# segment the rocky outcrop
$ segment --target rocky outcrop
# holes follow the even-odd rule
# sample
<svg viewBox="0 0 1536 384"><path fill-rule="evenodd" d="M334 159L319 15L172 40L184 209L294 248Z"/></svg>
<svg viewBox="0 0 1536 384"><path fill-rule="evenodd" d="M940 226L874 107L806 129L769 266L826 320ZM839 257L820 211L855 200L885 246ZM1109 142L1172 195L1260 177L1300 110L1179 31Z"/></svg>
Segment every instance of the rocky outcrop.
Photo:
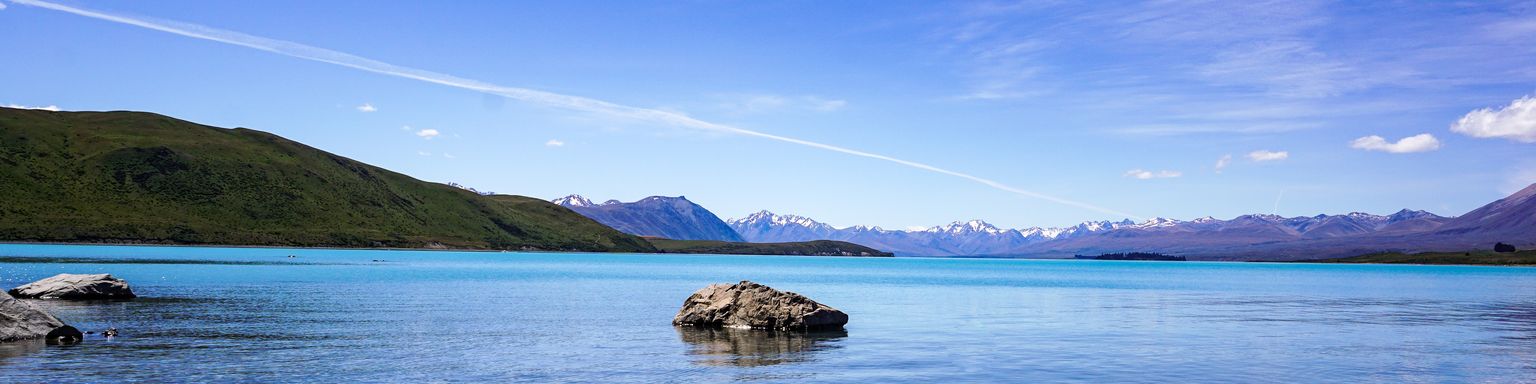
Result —
<svg viewBox="0 0 1536 384"><path fill-rule="evenodd" d="M794 331L808 331L841 329L848 321L848 316L841 311L792 292L783 292L749 281L743 281L737 284L713 284L690 295L673 321L673 325L709 328L737 328Z"/></svg>
<svg viewBox="0 0 1536 384"><path fill-rule="evenodd" d="M128 299L136 297L127 283L123 280L114 277L109 274L61 274L15 288L7 292L13 297L24 298L74 300Z"/></svg>
<svg viewBox="0 0 1536 384"><path fill-rule="evenodd" d="M0 295L0 342L8 342L26 340L45 339L49 342L56 342L69 343L78 342L82 337L79 330L65 324L54 316L31 304L14 298L8 295Z"/></svg>

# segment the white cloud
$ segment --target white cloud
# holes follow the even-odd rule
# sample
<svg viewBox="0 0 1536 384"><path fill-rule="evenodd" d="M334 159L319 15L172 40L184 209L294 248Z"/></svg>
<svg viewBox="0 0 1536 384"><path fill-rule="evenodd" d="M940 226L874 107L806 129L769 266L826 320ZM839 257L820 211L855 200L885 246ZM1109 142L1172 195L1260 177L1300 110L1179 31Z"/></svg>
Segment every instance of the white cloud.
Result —
<svg viewBox="0 0 1536 384"><path fill-rule="evenodd" d="M923 231L929 228L930 227L920 226L908 226L904 228L907 229L905 230L912 232L916 232Z"/></svg>
<svg viewBox="0 0 1536 384"><path fill-rule="evenodd" d="M431 152L423 151L417 151L417 154L421 156L431 156L432 154Z"/></svg>
<svg viewBox="0 0 1536 384"><path fill-rule="evenodd" d="M781 108L789 102L785 98L774 95L749 95L742 100L729 104L728 107L742 112L759 112Z"/></svg>
<svg viewBox="0 0 1536 384"><path fill-rule="evenodd" d="M1223 171L1227 167L1230 165L1232 158L1232 154L1226 154L1221 157L1214 165L1215 172L1219 173Z"/></svg>
<svg viewBox="0 0 1536 384"><path fill-rule="evenodd" d="M451 154L447 153L443 153L442 155L444 158L451 159L456 159L457 157Z"/></svg>
<svg viewBox="0 0 1536 384"><path fill-rule="evenodd" d="M1451 126L1451 131L1478 138L1501 138L1528 143L1536 143L1536 99L1531 96L1525 96L1512 102L1507 106L1496 110L1489 108L1478 109L1468 113Z"/></svg>
<svg viewBox="0 0 1536 384"><path fill-rule="evenodd" d="M373 112L377 111L376 107L372 106L371 103L365 103L355 108L359 111L367 113L368 112Z"/></svg>
<svg viewBox="0 0 1536 384"><path fill-rule="evenodd" d="M1351 142L1352 148L1370 151L1380 151L1392 153L1409 153L1433 151L1439 149L1441 145L1440 141L1429 133L1402 138L1396 142L1391 142L1380 136L1374 135L1358 138Z"/></svg>
<svg viewBox="0 0 1536 384"><path fill-rule="evenodd" d="M721 107L735 113L762 113L780 110L805 110L819 112L832 112L842 109L848 104L846 100L836 99L828 99L817 96L786 96L770 94L734 94L722 96L730 100L720 103Z"/></svg>
<svg viewBox="0 0 1536 384"><path fill-rule="evenodd" d="M429 140L441 134L437 129L423 129L416 132L415 135L423 138Z"/></svg>
<svg viewBox="0 0 1536 384"><path fill-rule="evenodd" d="M0 10L2 10L6 9L6 5L4 3L0 3Z"/></svg>
<svg viewBox="0 0 1536 384"><path fill-rule="evenodd" d="M60 111L59 107L55 105L41 106L28 106L13 104L8 104L3 106L7 108L22 109L40 110L55 111Z"/></svg>
<svg viewBox="0 0 1536 384"><path fill-rule="evenodd" d="M1125 172L1124 176L1142 180L1158 178L1176 178L1182 176L1182 172L1165 170L1155 172L1139 169L1136 169Z"/></svg>
<svg viewBox="0 0 1536 384"><path fill-rule="evenodd" d="M550 147L561 147L565 145L565 142L556 139L552 139L544 143L545 146Z"/></svg>
<svg viewBox="0 0 1536 384"><path fill-rule="evenodd" d="M828 100L813 96L808 96L804 100L810 104L810 108L817 111L828 112L839 110L847 105L847 100Z"/></svg>
<svg viewBox="0 0 1536 384"><path fill-rule="evenodd" d="M1288 151L1277 151L1260 150L1256 151L1253 151L1246 156L1253 161L1260 162L1286 160L1289 156Z"/></svg>
<svg viewBox="0 0 1536 384"><path fill-rule="evenodd" d="M406 131L410 131L414 130L408 125L406 125L401 127L401 130Z"/></svg>

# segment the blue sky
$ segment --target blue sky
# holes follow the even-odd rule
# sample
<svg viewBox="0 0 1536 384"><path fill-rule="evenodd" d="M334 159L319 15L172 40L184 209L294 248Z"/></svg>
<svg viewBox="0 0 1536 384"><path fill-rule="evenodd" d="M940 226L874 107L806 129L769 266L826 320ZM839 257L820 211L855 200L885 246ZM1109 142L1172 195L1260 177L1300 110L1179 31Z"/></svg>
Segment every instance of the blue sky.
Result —
<svg viewBox="0 0 1536 384"><path fill-rule="evenodd" d="M727 218L765 209L808 216L836 225L927 226L978 217L1006 227L1055 226L1123 216L1189 218L1275 212L1286 216L1361 211L1383 214L1410 207L1454 216L1536 181L1536 99L1536 8L1528 3L1250 2L955 2L297 2L50 2L77 9L73 14L30 1L0 0L1 105L87 110L147 110L217 126L257 128L426 180L466 184L478 189L547 198L577 193L599 200L682 194ZM307 59L312 47L495 87L542 92L521 98ZM143 27L147 24L215 35L212 41ZM566 95L610 104L572 108ZM816 144L887 157L906 164L826 149ZM234 44L251 41L286 44L265 50Z"/></svg>

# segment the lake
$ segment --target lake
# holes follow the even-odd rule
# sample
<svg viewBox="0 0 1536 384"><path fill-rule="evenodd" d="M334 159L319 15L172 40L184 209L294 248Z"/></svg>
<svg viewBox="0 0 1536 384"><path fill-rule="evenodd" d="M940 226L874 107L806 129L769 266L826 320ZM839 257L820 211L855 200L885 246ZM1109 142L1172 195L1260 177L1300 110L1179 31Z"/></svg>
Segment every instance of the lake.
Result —
<svg viewBox="0 0 1536 384"><path fill-rule="evenodd" d="M118 327L123 335L109 340L95 335L73 346L0 345L0 382L144 381L428 382L438 381L619 382L824 381L911 382L1536 382L1536 268L1501 267L905 258L870 258L411 251L0 244L0 287L9 288L59 273L111 273L130 282L140 299L109 302L36 302L83 331ZM669 322L686 297L707 284L750 280L804 295L849 313L846 332L807 334L675 329Z"/></svg>

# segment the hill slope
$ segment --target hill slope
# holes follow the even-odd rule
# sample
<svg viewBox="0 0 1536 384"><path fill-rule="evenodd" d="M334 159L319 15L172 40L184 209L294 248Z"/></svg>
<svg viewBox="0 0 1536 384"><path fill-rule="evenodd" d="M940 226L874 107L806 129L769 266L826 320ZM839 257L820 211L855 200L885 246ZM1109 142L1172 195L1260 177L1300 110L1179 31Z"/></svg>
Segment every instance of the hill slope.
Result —
<svg viewBox="0 0 1536 384"><path fill-rule="evenodd" d="M621 233L547 201L518 196L483 196L446 185L431 183L338 156L266 132L205 126L150 113L130 112L56 112L0 108L0 194L0 240L64 242L132 242L293 246L398 247L444 246L458 248L653 252L654 248L641 238Z"/></svg>
<svg viewBox="0 0 1536 384"><path fill-rule="evenodd" d="M630 203L612 201L594 205L590 200L578 195L571 195L553 202L623 232L635 235L659 237L682 240L713 240L733 242L744 242L740 235L712 212L682 197L653 196Z"/></svg>

